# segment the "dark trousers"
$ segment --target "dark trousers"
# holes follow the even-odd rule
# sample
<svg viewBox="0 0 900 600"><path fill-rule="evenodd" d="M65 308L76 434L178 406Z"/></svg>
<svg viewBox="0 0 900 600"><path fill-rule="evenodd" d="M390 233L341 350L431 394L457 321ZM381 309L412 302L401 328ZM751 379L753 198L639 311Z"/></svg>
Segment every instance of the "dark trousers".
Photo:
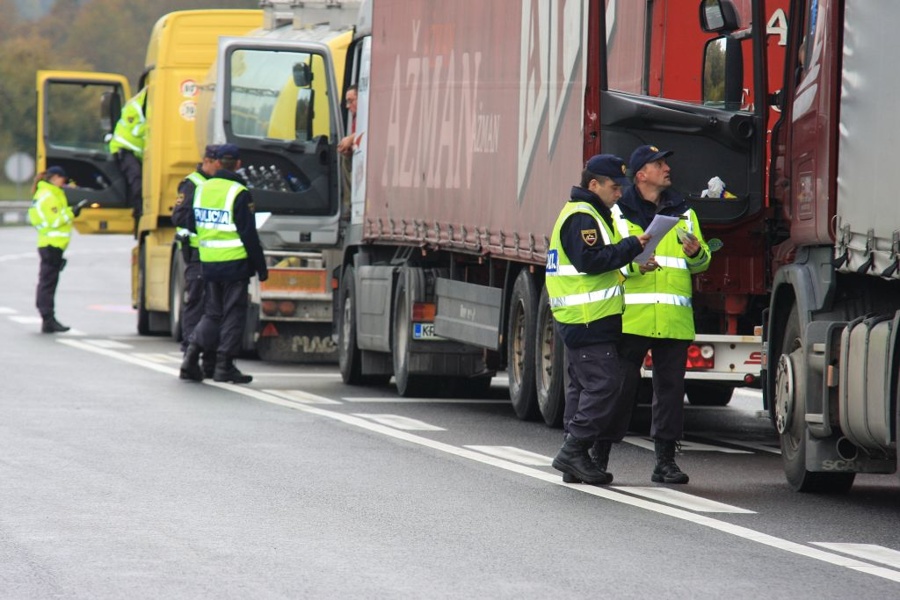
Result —
<svg viewBox="0 0 900 600"><path fill-rule="evenodd" d="M607 439L610 424L619 411L620 367L616 344L612 343L601 343L578 348L566 348L566 362L569 377L566 388L564 418L565 431L578 439Z"/></svg>
<svg viewBox="0 0 900 600"><path fill-rule="evenodd" d="M54 246L38 247L40 262L39 278L36 293L36 306L42 318L47 319L55 317L55 295L59 279L59 275L65 264L62 250Z"/></svg>
<svg viewBox="0 0 900 600"><path fill-rule="evenodd" d="M249 278L236 281L219 282L207 280L205 288L205 298L203 315L193 332L190 342L198 344L205 350L216 351L219 357L235 358L240 351L248 304L248 292Z"/></svg>
<svg viewBox="0 0 900 600"><path fill-rule="evenodd" d="M181 320L182 336L182 350L185 350L192 333L200 321L204 311L205 283L202 278L202 267L195 249L191 249L192 256L186 261L184 274L185 278L185 285Z"/></svg>
<svg viewBox="0 0 900 600"><path fill-rule="evenodd" d="M648 350L652 351L653 368L652 373L653 390L651 435L654 439L667 440L680 440L683 433L684 396L684 381L686 369L687 351L690 342L685 340L663 339L624 334L619 349L622 361L623 375L622 398L633 407L641 377L640 369Z"/></svg>
<svg viewBox="0 0 900 600"><path fill-rule="evenodd" d="M132 207L135 220L139 219L142 213L142 161L130 151L126 150L118 150L117 155L119 168L125 178L126 184L126 189L128 204Z"/></svg>

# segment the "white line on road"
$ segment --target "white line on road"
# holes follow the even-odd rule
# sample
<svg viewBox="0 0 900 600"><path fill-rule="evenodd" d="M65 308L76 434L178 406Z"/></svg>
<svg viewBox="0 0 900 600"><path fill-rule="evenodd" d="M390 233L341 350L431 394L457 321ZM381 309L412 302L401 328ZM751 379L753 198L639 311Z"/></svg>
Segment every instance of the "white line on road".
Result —
<svg viewBox="0 0 900 600"><path fill-rule="evenodd" d="M682 451L695 451L716 452L732 454L753 454L748 451L719 446L715 446L701 443L682 440L680 443ZM654 449L654 440L636 436L626 436L623 441L633 445L653 451Z"/></svg>
<svg viewBox="0 0 900 600"><path fill-rule="evenodd" d="M20 316L17 315L8 317L11 321L16 322L22 324L39 324L43 321L40 316Z"/></svg>
<svg viewBox="0 0 900 600"><path fill-rule="evenodd" d="M0 314L14 314L18 312L15 309L7 307L0 307Z"/></svg>
<svg viewBox="0 0 900 600"><path fill-rule="evenodd" d="M884 564L894 568L900 569L900 552L882 546L871 544L849 543L834 543L812 542L815 545L846 554L852 555L867 560Z"/></svg>
<svg viewBox="0 0 900 600"><path fill-rule="evenodd" d="M753 511L722 503L663 487L639 487L624 486L616 488L617 490L654 500L682 508L698 512L711 512L741 514L757 514Z"/></svg>
<svg viewBox="0 0 900 600"><path fill-rule="evenodd" d="M372 414L358 413L353 416L371 420L383 425L406 431L446 431L446 429L426 423L423 421L399 415L383 414Z"/></svg>
<svg viewBox="0 0 900 600"><path fill-rule="evenodd" d="M358 403L380 403L403 404L509 404L509 400L460 399L426 398L405 398L392 396L386 397L342 397L343 401Z"/></svg>
<svg viewBox="0 0 900 600"><path fill-rule="evenodd" d="M154 362L164 364L179 364L182 362L182 358L174 356L168 353L133 353L133 355Z"/></svg>
<svg viewBox="0 0 900 600"><path fill-rule="evenodd" d="M552 458L522 449L510 446L495 446L473 445L467 445L463 447L493 456L521 464L532 466L551 466Z"/></svg>
<svg viewBox="0 0 900 600"><path fill-rule="evenodd" d="M85 342L101 348L114 349L129 349L133 347L128 344L109 339L87 339ZM149 358L150 355L144 355Z"/></svg>
<svg viewBox="0 0 900 600"><path fill-rule="evenodd" d="M460 458L512 472L580 493L591 495L688 522L786 552L900 583L900 571L883 567L773 536L748 528L690 512L682 509L650 501L604 487L562 483L560 475L536 469L465 448L436 441L359 417L290 401L256 389L228 384L204 381L203 384L227 390L271 404L290 408L420 446ZM79 349L99 354L177 377L180 371L133 357L126 354L89 345L75 340L59 339L58 342Z"/></svg>
<svg viewBox="0 0 900 600"><path fill-rule="evenodd" d="M339 401L298 390L278 390L266 389L265 392L297 402L308 404L331 404L329 405L343 404Z"/></svg>

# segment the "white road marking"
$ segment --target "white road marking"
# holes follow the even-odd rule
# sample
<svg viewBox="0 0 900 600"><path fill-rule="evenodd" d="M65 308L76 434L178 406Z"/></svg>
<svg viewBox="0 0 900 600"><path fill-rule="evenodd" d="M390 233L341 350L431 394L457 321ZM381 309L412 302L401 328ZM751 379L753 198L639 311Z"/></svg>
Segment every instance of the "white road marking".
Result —
<svg viewBox="0 0 900 600"><path fill-rule="evenodd" d="M403 404L508 404L509 400L462 399L442 398L405 398L394 396L388 396L384 397L342 397L343 401L355 403L380 403Z"/></svg>
<svg viewBox="0 0 900 600"><path fill-rule="evenodd" d="M169 353L133 353L134 356L157 363L168 364L180 364L182 362L182 358L177 356L173 356Z"/></svg>
<svg viewBox="0 0 900 600"><path fill-rule="evenodd" d="M465 448L433 440L359 417L309 405L297 403L252 388L208 381L204 381L202 385L208 385L230 391L271 404L298 410L386 436L395 439L539 480L577 492L595 496L611 501L675 518L769 547L837 566L900 583L900 571L878 566L802 544L779 538L757 531L667 505L653 502L611 489L602 487L563 483L559 474L536 469ZM178 377L179 371L110 350L95 347L76 340L58 339L60 343Z"/></svg>
<svg viewBox="0 0 900 600"><path fill-rule="evenodd" d="M522 449L510 446L495 446L473 445L466 445L464 447L493 456L521 464L532 466L551 466L552 458Z"/></svg>
<svg viewBox="0 0 900 600"><path fill-rule="evenodd" d="M97 346L101 348L114 349L128 349L133 347L128 344L123 343L108 339L89 339L84 342Z"/></svg>
<svg viewBox="0 0 900 600"><path fill-rule="evenodd" d="M382 425L405 431L446 431L443 428L428 424L423 421L399 415L383 414L373 414L357 413L354 416L373 421Z"/></svg>
<svg viewBox="0 0 900 600"><path fill-rule="evenodd" d="M834 543L812 542L815 545L846 554L852 555L867 560L887 565L894 568L900 569L900 551L873 544L847 543Z"/></svg>
<svg viewBox="0 0 900 600"><path fill-rule="evenodd" d="M682 440L680 443L682 451L699 451L716 452L732 454L752 454L752 452L736 449ZM654 440L637 436L626 436L623 441L630 444L653 451L654 449Z"/></svg>
<svg viewBox="0 0 900 600"><path fill-rule="evenodd" d="M40 316L17 316L10 316L9 319L14 322L22 324L39 324L43 321Z"/></svg>
<svg viewBox="0 0 900 600"><path fill-rule="evenodd" d="M617 490L654 500L696 512L709 512L743 514L757 514L753 511L707 499L664 487L640 487L622 486L616 488Z"/></svg>
<svg viewBox="0 0 900 600"><path fill-rule="evenodd" d="M15 309L7 307L0 307L0 314L14 314L18 312Z"/></svg>
<svg viewBox="0 0 900 600"><path fill-rule="evenodd" d="M336 380L341 379L341 375L333 373L307 373L285 372L262 372L254 371L254 377L274 377L272 378L287 377L305 379L329 379Z"/></svg>
<svg viewBox="0 0 900 600"><path fill-rule="evenodd" d="M38 254L35 252L28 252L30 253L25 253L4 255L0 256L0 262L5 262L15 260L23 259L38 258Z"/></svg>
<svg viewBox="0 0 900 600"><path fill-rule="evenodd" d="M297 402L307 404L327 404L334 405L343 404L339 401L325 397L312 394L299 390L278 390L266 389L265 392Z"/></svg>

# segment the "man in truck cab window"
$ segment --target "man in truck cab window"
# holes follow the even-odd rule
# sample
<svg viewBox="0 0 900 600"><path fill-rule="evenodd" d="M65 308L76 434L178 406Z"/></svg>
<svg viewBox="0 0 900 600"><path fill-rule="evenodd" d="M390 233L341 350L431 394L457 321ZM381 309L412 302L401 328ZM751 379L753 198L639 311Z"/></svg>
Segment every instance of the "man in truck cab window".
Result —
<svg viewBox="0 0 900 600"><path fill-rule="evenodd" d="M697 215L687 205L684 197L672 190L671 168L666 159L674 153L645 144L637 148L629 159L635 183L625 190L618 206L622 217L616 221L621 235L642 233L657 214L680 217L679 223L660 240L653 259L643 265L630 264L626 269L622 341L619 347L623 372L622 403L633 408L641 376L641 368L648 350L652 351L653 366L652 371L653 390L651 435L654 439L656 464L650 479L656 483L685 484L690 479L675 463L676 445L683 433L684 383L688 347L695 334L692 305L692 275L706 271L710 263L710 251L702 236ZM618 424L617 441L624 437L630 417L630 410Z"/></svg>
<svg viewBox="0 0 900 600"><path fill-rule="evenodd" d="M133 97L124 106L109 143L109 150L116 158L119 167L126 181L128 203L132 207L135 220L135 231L142 212L142 163L146 133L146 103L147 89L145 86Z"/></svg>
<svg viewBox="0 0 900 600"><path fill-rule="evenodd" d="M547 253L546 285L557 330L566 345L566 358L569 381L566 388L564 417L565 441L551 465L563 473L563 480L570 483L583 482L596 485L609 484L613 478L606 468L610 444L606 433L615 415L622 411L616 406L620 384L620 367L616 345L621 337L623 302L619 269L633 261L650 239L647 234L622 238L614 227L611 210L621 195L622 184L627 184L624 160L612 155L600 154L588 160L582 173L580 186L574 186L554 225ZM593 448L594 458L588 453Z"/></svg>

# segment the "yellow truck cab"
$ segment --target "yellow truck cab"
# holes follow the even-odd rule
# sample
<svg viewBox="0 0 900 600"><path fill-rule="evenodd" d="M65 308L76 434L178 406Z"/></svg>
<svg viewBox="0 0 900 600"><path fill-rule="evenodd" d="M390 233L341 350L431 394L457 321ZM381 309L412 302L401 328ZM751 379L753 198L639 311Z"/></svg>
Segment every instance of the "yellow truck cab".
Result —
<svg viewBox="0 0 900 600"><path fill-rule="evenodd" d="M201 153L196 144L195 119L200 85L215 59L220 36L239 36L262 26L263 12L259 10L194 10L169 13L157 21L151 35L139 88L147 85L147 132L143 161L142 217L136 225L126 200L125 181L107 144L123 106L132 94L126 77L120 74L50 71L37 72L38 112L37 162L40 170L59 164L70 174L74 185L65 190L71 205L87 198L90 203L75 224L80 233L134 234L137 242L132 252L132 302L138 313L138 330L140 334L169 333L179 337L178 317L172 318L172 307L180 304L177 287L172 284L175 228L170 221L179 182L196 168Z"/></svg>

